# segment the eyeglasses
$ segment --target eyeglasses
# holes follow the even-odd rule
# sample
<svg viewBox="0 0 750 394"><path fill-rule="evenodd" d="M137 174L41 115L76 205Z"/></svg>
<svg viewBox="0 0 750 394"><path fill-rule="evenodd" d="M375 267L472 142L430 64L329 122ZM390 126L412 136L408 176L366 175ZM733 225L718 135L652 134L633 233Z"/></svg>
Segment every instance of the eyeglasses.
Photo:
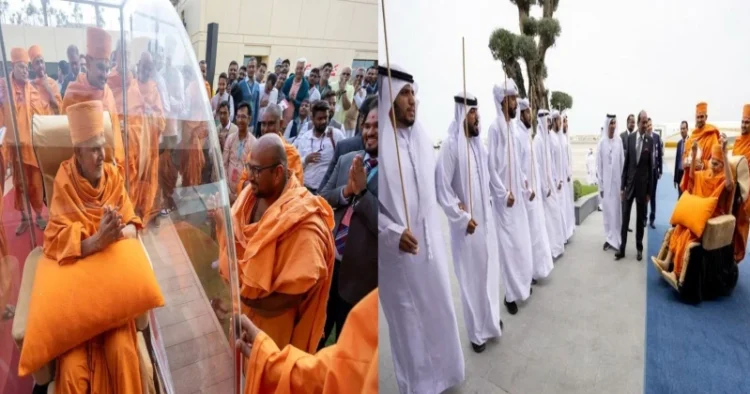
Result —
<svg viewBox="0 0 750 394"><path fill-rule="evenodd" d="M248 164L244 165L250 175L254 177L257 177L261 172L265 170L274 168L280 165L278 162L272 165L262 167L260 166L251 166Z"/></svg>

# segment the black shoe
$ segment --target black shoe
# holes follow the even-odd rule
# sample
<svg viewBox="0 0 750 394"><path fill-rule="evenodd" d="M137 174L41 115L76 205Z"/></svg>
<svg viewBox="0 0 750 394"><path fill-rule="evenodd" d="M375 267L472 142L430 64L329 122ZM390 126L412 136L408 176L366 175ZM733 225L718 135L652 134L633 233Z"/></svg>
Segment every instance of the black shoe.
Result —
<svg viewBox="0 0 750 394"><path fill-rule="evenodd" d="M506 308L511 315L515 315L518 311L518 308L516 302L510 302L510 303L506 300L504 300L504 305L505 303Z"/></svg>
<svg viewBox="0 0 750 394"><path fill-rule="evenodd" d="M642 252L640 249L637 253L637 260L640 261L642 260Z"/></svg>
<svg viewBox="0 0 750 394"><path fill-rule="evenodd" d="M624 253L619 252L615 254L615 261L618 261L624 258L625 257Z"/></svg>
<svg viewBox="0 0 750 394"><path fill-rule="evenodd" d="M533 288L530 288L530 295L533 294Z"/></svg>
<svg viewBox="0 0 750 394"><path fill-rule="evenodd" d="M534 285L535 285L539 282L535 279L532 279L532 280L531 284Z"/></svg>
<svg viewBox="0 0 750 394"><path fill-rule="evenodd" d="M628 228L628 232L632 232L634 231L630 228Z"/></svg>
<svg viewBox="0 0 750 394"><path fill-rule="evenodd" d="M609 246L608 242L605 242L603 246L603 250L606 251L610 248L610 244Z"/></svg>
<svg viewBox="0 0 750 394"><path fill-rule="evenodd" d="M651 221L649 225L650 228L655 229L656 229L655 225L653 221Z"/></svg>
<svg viewBox="0 0 750 394"><path fill-rule="evenodd" d="M504 325L502 319L499 322L499 324L502 332L503 329L504 331Z"/></svg>
<svg viewBox="0 0 750 394"><path fill-rule="evenodd" d="M482 353L486 348L486 343L484 344L479 345L472 343L471 344L474 351L474 352L478 353Z"/></svg>

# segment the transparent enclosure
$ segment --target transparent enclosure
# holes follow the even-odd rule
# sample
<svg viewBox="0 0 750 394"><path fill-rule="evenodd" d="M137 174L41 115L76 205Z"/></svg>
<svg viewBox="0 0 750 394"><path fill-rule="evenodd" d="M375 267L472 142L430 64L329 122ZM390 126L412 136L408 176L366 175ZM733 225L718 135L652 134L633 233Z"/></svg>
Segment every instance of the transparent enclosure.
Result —
<svg viewBox="0 0 750 394"><path fill-rule="evenodd" d="M191 42L173 5L167 0L50 1L26 0L0 3L2 66L0 70L0 189L3 199L0 211L0 393L27 394L53 386L82 353L94 357L89 343L103 344L103 354L120 356L128 346L137 350L139 383L146 393L237 393L242 384L241 360L233 345L239 298L235 252L229 216L229 200L218 137L203 76ZM82 132L92 123L78 104L90 101L101 102L104 139ZM112 242L85 242L96 235L106 218L119 218L124 227ZM122 332L135 333L137 340L123 339ZM103 165L91 158L102 156ZM57 324L63 318L71 324Z"/></svg>

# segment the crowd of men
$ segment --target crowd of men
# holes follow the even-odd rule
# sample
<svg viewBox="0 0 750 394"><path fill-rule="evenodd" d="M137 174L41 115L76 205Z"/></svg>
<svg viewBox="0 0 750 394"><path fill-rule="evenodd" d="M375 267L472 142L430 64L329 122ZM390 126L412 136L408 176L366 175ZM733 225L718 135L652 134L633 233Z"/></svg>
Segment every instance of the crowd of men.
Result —
<svg viewBox="0 0 750 394"><path fill-rule="evenodd" d="M448 217L454 269L459 284L465 322L473 350L479 354L486 349L487 342L502 335L503 324L500 314L501 280L505 291L503 303L510 314L515 314L532 293L532 285L548 277L575 231L571 162L567 117L557 111L540 110L537 116L537 132L534 138L532 113L528 100L518 98L518 90L512 79L494 86L493 93L497 116L489 127L487 148L478 138L482 132L476 96L461 93L453 97L455 117L436 158L431 139L417 117L416 83L413 76L397 66L391 66L391 81L385 68L380 68L381 143L383 175L380 203L379 238L381 303L388 325L397 383L401 393L439 393L464 381L465 372L456 315L451 296L448 262L439 209Z"/></svg>
<svg viewBox="0 0 750 394"><path fill-rule="evenodd" d="M196 198L190 187L227 182L232 215L225 217L214 188L197 194L206 206L220 246L216 269L229 282L229 242L234 242L242 308L242 329L236 345L246 356L247 393L289 389L289 375L307 377L292 384L356 392L377 392L377 328L370 323L377 319L378 111L376 70L343 68L337 81L330 81L331 63L305 71L306 59L299 59L291 71L289 61L278 61L272 73L253 57L240 68L234 60L219 78L215 95L206 78L205 62L199 62L203 81L191 65L176 65L177 42L169 37L164 44L148 40L142 53L131 53L136 41L113 45L111 35L100 28L87 27L85 56L72 44L67 51L68 60L57 80L47 77L42 47L11 48L12 69L0 86L0 126L6 127L0 164L12 166L15 207L23 216L15 235L24 234L32 225L25 203L27 198L36 217L34 224L44 231L44 255L74 269L76 260L101 252L107 245L159 225L163 219L181 220L181 215L171 214L184 200ZM85 393L94 388L128 387L128 392L140 393L138 366L133 369L135 326L131 323L106 332L70 352L58 356L56 387L66 393ZM74 155L63 163L55 178L54 200L45 204L42 173L31 142L32 116L67 115ZM4 321L14 318L4 280L0 293ZM104 113L110 113L112 135L106 139ZM0 253L8 255L7 237L0 232ZM229 309L219 302L211 302L218 314ZM49 225L42 215L44 204L49 206ZM122 45L128 59L135 59L135 66L125 64ZM92 368L87 359L107 366ZM219 178L222 161L227 179ZM15 131L10 120L15 105ZM211 145L218 139L221 153ZM328 341L343 343L326 347Z"/></svg>

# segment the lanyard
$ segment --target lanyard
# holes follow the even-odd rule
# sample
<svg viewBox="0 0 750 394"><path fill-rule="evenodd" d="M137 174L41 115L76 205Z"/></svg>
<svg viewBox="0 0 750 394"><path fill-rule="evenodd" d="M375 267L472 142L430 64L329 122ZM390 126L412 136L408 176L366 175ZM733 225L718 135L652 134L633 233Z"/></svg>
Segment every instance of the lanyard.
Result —
<svg viewBox="0 0 750 394"><path fill-rule="evenodd" d="M367 183L369 183L373 177L374 176L376 175L378 171L378 167L377 166L373 168L372 167L367 177Z"/></svg>
<svg viewBox="0 0 750 394"><path fill-rule="evenodd" d="M240 140L239 143L237 153L237 157L239 160L243 160L243 156L242 153L244 153L244 149L245 143L247 140L247 135L244 140Z"/></svg>

